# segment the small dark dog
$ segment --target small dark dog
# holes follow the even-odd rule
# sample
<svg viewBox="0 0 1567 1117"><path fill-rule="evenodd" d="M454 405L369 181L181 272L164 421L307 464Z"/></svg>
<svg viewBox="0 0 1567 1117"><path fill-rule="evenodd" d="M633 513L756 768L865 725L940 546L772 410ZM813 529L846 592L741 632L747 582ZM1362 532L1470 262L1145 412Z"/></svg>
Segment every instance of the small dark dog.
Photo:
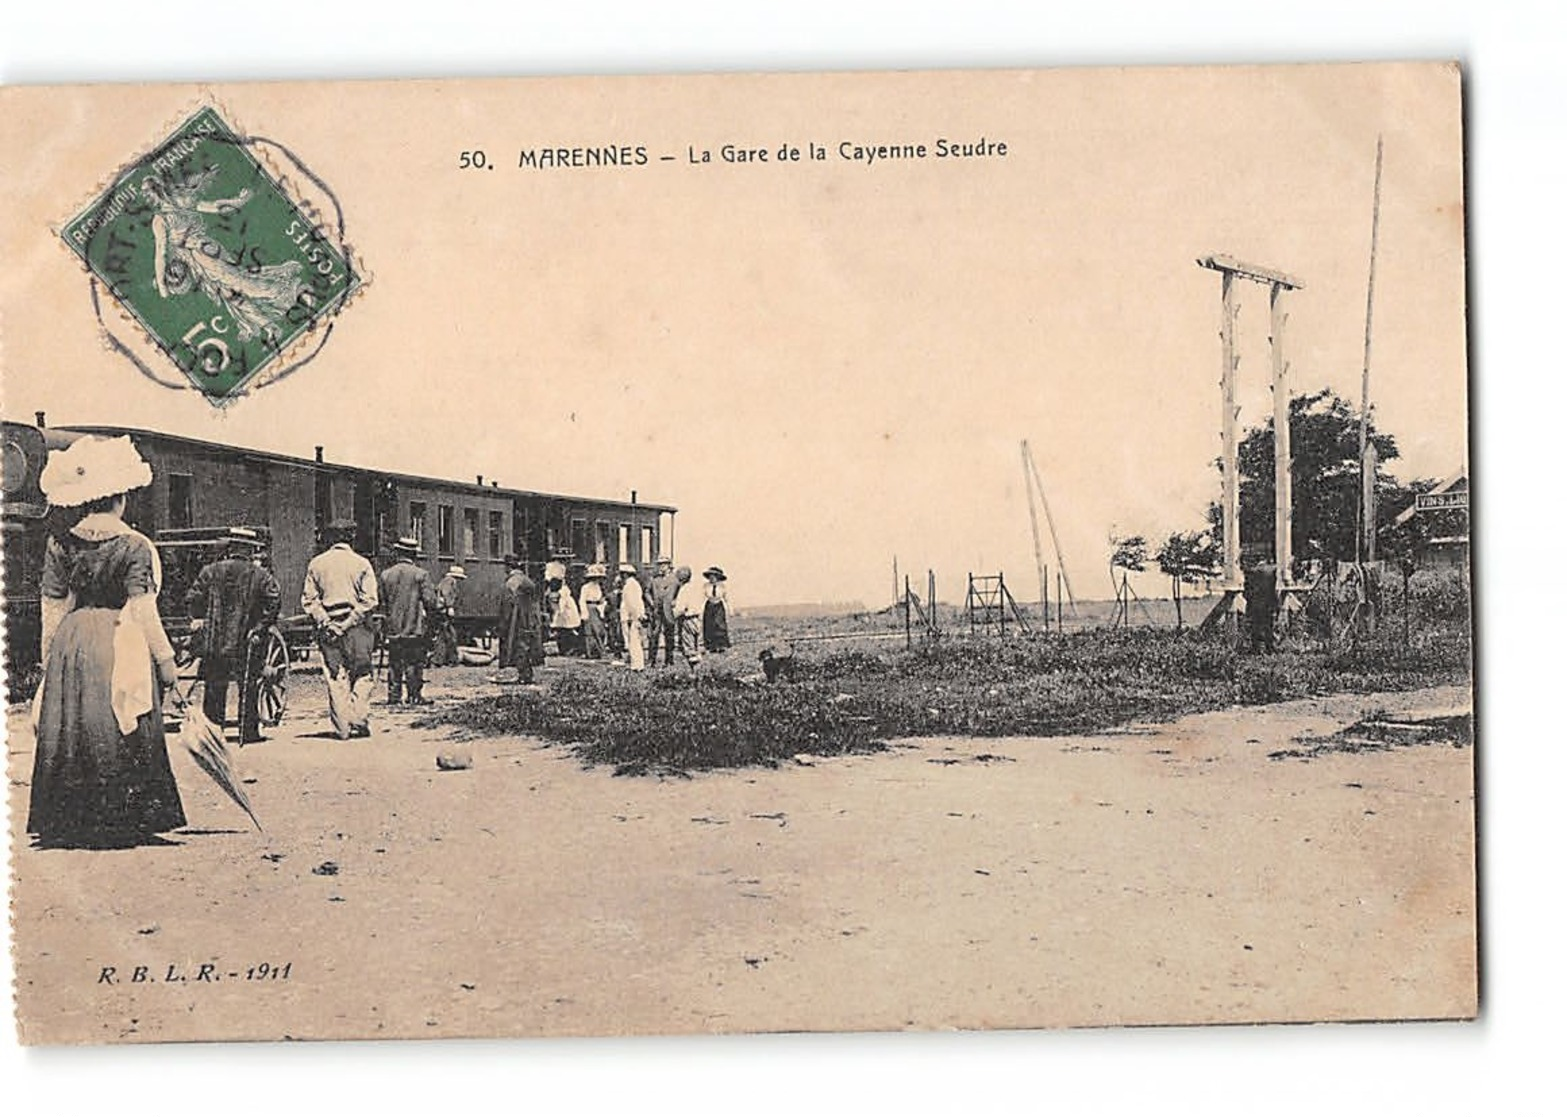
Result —
<svg viewBox="0 0 1567 1117"><path fill-rule="evenodd" d="M795 675L796 667L796 661L794 655L781 656L777 655L770 648L761 652L759 658L768 683L776 683L781 679L793 681Z"/></svg>

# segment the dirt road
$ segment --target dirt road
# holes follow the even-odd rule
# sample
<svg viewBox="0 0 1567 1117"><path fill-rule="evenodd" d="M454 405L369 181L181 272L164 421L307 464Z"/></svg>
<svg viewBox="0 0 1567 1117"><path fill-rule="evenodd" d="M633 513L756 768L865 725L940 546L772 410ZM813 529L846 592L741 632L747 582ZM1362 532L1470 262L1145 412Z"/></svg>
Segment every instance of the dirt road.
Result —
<svg viewBox="0 0 1567 1117"><path fill-rule="evenodd" d="M1445 689L1236 709L1086 738L915 741L885 753L662 781L582 769L566 750L519 738L473 741L473 769L439 773L433 761L447 734L409 728L410 715L377 710L377 735L354 743L312 737L324 724L320 680L301 680L284 730L239 755L265 834L258 834L183 757L175 760L191 825L167 846L113 852L33 851L22 838L32 738L17 710L8 719L14 848L17 1000L26 1042L957 1028L1467 1016L1476 1006L1473 749L1436 745L1270 760L1298 737L1338 731L1368 711L1467 710L1467 692Z"/></svg>

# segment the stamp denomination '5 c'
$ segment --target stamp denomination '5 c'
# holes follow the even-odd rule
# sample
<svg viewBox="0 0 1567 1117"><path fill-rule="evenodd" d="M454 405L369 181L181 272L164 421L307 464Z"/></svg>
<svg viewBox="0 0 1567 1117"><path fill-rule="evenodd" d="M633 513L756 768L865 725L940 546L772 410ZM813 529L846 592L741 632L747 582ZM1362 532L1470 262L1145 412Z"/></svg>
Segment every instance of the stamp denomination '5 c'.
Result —
<svg viewBox="0 0 1567 1117"><path fill-rule="evenodd" d="M316 206L290 195L285 177L273 175L257 156L258 142L236 134L213 107L203 107L154 150L118 173L104 192L60 231L62 236L114 302L139 323L150 341L214 403L228 398L269 368L273 371L328 321L361 283L346 246Z"/></svg>

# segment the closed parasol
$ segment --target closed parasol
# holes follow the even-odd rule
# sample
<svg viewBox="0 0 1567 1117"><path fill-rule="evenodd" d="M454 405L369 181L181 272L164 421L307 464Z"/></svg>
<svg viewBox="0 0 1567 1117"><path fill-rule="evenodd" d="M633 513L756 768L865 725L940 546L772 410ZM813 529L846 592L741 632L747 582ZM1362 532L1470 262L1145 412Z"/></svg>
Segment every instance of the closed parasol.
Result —
<svg viewBox="0 0 1567 1117"><path fill-rule="evenodd" d="M230 752L220 730L198 710L187 703L179 703L181 724L176 737L200 768L239 806L245 811L258 831L262 829L244 789L235 773Z"/></svg>

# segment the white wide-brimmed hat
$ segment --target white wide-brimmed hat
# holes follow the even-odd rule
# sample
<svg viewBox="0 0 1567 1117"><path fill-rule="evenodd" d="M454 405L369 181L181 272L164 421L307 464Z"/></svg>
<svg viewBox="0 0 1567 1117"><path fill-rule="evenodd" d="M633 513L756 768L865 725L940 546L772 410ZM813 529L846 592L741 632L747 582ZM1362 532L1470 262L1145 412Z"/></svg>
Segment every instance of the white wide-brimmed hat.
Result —
<svg viewBox="0 0 1567 1117"><path fill-rule="evenodd" d="M460 564L453 564L448 571L448 576L458 579L466 579L467 577L464 567Z"/></svg>
<svg viewBox="0 0 1567 1117"><path fill-rule="evenodd" d="M50 503L58 507L74 507L141 488L152 482L152 470L136 451L129 436L112 437L83 436L66 448L51 452L40 478L40 486Z"/></svg>
<svg viewBox="0 0 1567 1117"><path fill-rule="evenodd" d="M585 577L591 579L595 578L602 579L606 576L606 568L604 564L598 563L592 563L586 568Z"/></svg>
<svg viewBox="0 0 1567 1117"><path fill-rule="evenodd" d="M630 563L621 563L618 567L618 573L637 575L637 570L636 566Z"/></svg>

